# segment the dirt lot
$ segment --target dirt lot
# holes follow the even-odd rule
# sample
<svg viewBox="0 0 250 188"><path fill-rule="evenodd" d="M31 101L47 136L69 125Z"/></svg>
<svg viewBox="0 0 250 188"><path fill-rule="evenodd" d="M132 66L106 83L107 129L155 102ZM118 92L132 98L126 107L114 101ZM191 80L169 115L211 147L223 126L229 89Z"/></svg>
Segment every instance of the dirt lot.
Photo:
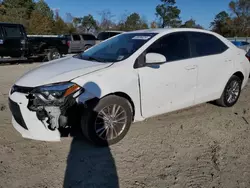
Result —
<svg viewBox="0 0 250 188"><path fill-rule="evenodd" d="M250 188L250 110L250 85L244 90L237 105L232 108L220 108L211 104L205 104L189 109L150 119L144 122L134 124L125 138L119 143L109 148L95 148L79 138L63 138L62 142L50 143L28 140L22 138L12 127L10 120L10 114L7 104L8 90L17 78L28 70L38 65L37 64L25 65L0 66L0 121L0 188L32 188L75 187L79 188L104 187L139 188L143 187L158 188L165 188L169 187L178 188L190 187L195 188L201 187Z"/></svg>

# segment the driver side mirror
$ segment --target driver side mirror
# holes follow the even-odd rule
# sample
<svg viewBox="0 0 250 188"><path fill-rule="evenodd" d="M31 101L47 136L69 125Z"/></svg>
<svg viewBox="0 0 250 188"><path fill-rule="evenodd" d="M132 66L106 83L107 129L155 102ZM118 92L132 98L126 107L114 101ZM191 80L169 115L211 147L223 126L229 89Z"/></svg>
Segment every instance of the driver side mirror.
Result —
<svg viewBox="0 0 250 188"><path fill-rule="evenodd" d="M147 53L146 56L146 64L158 65L166 63L166 57L164 55L157 53Z"/></svg>

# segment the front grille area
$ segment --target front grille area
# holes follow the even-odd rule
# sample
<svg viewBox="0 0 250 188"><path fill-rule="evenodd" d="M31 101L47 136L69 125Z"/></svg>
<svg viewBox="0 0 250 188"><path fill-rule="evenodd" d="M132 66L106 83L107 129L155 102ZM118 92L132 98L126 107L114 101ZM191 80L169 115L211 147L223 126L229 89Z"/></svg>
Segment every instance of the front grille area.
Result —
<svg viewBox="0 0 250 188"><path fill-rule="evenodd" d="M17 92L27 94L31 92L34 88L32 87L26 87L22 86L14 85L11 90L11 94L15 92Z"/></svg>
<svg viewBox="0 0 250 188"><path fill-rule="evenodd" d="M10 111L11 111L14 118L17 123L25 129L28 130L28 129L22 116L20 108L18 104L13 101L9 98L9 105Z"/></svg>

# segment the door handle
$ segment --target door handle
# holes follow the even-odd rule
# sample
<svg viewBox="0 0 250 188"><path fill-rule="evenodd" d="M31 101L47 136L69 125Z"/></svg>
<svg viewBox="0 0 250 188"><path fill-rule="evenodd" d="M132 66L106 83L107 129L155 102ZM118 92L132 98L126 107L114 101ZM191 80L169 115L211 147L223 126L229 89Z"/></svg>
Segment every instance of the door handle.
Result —
<svg viewBox="0 0 250 188"><path fill-rule="evenodd" d="M185 69L187 70L191 70L196 69L197 66L195 65L189 65L191 66L186 66Z"/></svg>

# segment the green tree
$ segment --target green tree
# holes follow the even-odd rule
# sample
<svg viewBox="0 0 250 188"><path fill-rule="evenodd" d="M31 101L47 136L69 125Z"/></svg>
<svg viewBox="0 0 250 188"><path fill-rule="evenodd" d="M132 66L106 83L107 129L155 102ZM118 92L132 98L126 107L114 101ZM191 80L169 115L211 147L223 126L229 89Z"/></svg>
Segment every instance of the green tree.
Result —
<svg viewBox="0 0 250 188"><path fill-rule="evenodd" d="M85 32L89 32L95 30L97 30L98 29L97 22L92 15L89 14L89 15L83 17L81 21L81 27Z"/></svg>
<svg viewBox="0 0 250 188"><path fill-rule="evenodd" d="M34 9L38 12L40 12L40 14L42 14L50 19L53 19L54 15L53 12L48 5L44 0L39 0L35 5Z"/></svg>
<svg viewBox="0 0 250 188"><path fill-rule="evenodd" d="M5 13L6 15L6 10L5 6L1 3L0 4L0 20L2 15L3 16Z"/></svg>
<svg viewBox="0 0 250 188"><path fill-rule="evenodd" d="M69 28L68 26L61 17L59 17L55 20L54 25L53 33L56 34L64 34L69 33Z"/></svg>
<svg viewBox="0 0 250 188"><path fill-rule="evenodd" d="M147 29L148 27L147 23L143 20L141 18L139 14L137 13L132 13L132 14L128 16L124 24L125 28L125 30L129 31L141 29Z"/></svg>
<svg viewBox="0 0 250 188"><path fill-rule="evenodd" d="M204 28L200 25L195 23L197 22L193 19L189 19L191 20L187 20L183 25L180 26L183 28L193 28L202 29Z"/></svg>
<svg viewBox="0 0 250 188"><path fill-rule="evenodd" d="M30 22L28 29L28 33L31 34L38 34L36 35L43 34L51 34L53 33L54 23L50 18L44 15L37 11L33 11L31 15ZM42 19L42 24L41 22Z"/></svg>
<svg viewBox="0 0 250 188"><path fill-rule="evenodd" d="M150 28L158 28L157 24L154 20L152 23L151 21Z"/></svg>
<svg viewBox="0 0 250 188"><path fill-rule="evenodd" d="M175 7L176 1L174 0L161 0L162 4L158 5L156 8L156 15L159 19L160 23L160 25L162 28L167 27L179 27L181 24L180 15L181 11L176 5Z"/></svg>
<svg viewBox="0 0 250 188"><path fill-rule="evenodd" d="M73 23L67 23L67 33L71 34L76 32L76 28L74 27Z"/></svg>
<svg viewBox="0 0 250 188"><path fill-rule="evenodd" d="M81 26L82 18L78 17L74 17L72 22L75 28L76 26L76 28L79 27L80 24Z"/></svg>
<svg viewBox="0 0 250 188"><path fill-rule="evenodd" d="M236 34L241 35L247 35L248 33L249 28L250 24L250 0L234 0L229 3L229 7L231 11L233 14L233 21L234 27L237 29Z"/></svg>
<svg viewBox="0 0 250 188"><path fill-rule="evenodd" d="M232 29L234 29L230 27L232 23L232 22L231 18L230 18L228 13L224 11L222 11L216 15L213 21L210 26L212 29L212 31L216 32L224 36L230 36L232 33Z"/></svg>
<svg viewBox="0 0 250 188"><path fill-rule="evenodd" d="M31 14L34 9L34 6L35 4L33 0L3 0L2 3L6 9L6 14L8 14L8 12L14 13L12 12L18 12L16 13L20 12L24 13L25 19L29 19ZM11 13L10 16L13 16ZM13 10L14 9L16 10ZM18 14L17 15L18 17Z"/></svg>
<svg viewBox="0 0 250 188"><path fill-rule="evenodd" d="M104 10L100 12L99 13L100 17L101 15L101 20L99 25L98 27L102 30L107 30L112 29L116 27L116 24L113 22L112 18L115 16L108 10Z"/></svg>

